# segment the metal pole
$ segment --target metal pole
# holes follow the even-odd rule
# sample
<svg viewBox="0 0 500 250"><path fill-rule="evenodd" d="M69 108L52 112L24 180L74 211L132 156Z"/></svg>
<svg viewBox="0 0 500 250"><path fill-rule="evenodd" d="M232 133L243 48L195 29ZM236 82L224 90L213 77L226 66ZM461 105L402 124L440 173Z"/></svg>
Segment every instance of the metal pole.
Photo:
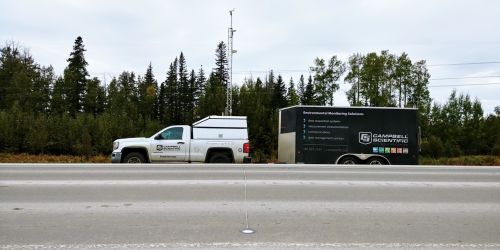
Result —
<svg viewBox="0 0 500 250"><path fill-rule="evenodd" d="M229 116L233 115L232 114L232 63L233 53L237 52L233 49L233 35L236 30L233 29L232 24L232 15L234 11L234 9L233 9L229 11L230 15L230 27L228 30L228 46L229 68L229 81L227 85L226 102L226 107L225 114Z"/></svg>

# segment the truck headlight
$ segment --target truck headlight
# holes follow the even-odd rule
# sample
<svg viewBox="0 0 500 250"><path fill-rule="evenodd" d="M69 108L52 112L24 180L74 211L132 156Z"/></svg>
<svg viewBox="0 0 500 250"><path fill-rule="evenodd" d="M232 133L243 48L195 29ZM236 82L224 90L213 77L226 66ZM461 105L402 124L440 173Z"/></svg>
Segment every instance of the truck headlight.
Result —
<svg viewBox="0 0 500 250"><path fill-rule="evenodd" d="M118 141L114 141L113 144L113 150L114 150L118 149L119 145L119 142Z"/></svg>

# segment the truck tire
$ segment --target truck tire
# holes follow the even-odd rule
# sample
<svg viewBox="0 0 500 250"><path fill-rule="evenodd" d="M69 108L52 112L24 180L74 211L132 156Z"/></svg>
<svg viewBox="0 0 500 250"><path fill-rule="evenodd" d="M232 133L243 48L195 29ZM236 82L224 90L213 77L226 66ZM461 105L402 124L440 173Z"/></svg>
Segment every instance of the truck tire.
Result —
<svg viewBox="0 0 500 250"><path fill-rule="evenodd" d="M231 159L225 154L221 153L216 153L210 158L209 163L231 163Z"/></svg>
<svg viewBox="0 0 500 250"><path fill-rule="evenodd" d="M358 159L354 157L350 156L345 156L347 157L344 157L340 160L338 164L348 165L352 165L359 164Z"/></svg>
<svg viewBox="0 0 500 250"><path fill-rule="evenodd" d="M385 160L380 157L374 157L370 158L365 162L369 165L385 165L388 163Z"/></svg>
<svg viewBox="0 0 500 250"><path fill-rule="evenodd" d="M146 163L145 158L143 155L143 154L137 152L133 152L126 155L123 161L125 163L133 164L137 164Z"/></svg>

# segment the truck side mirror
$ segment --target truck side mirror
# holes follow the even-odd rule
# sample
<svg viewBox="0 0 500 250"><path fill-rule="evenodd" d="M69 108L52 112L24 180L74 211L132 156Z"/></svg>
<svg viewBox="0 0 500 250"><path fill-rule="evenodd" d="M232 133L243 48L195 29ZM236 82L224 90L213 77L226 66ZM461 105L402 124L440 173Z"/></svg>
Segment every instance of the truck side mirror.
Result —
<svg viewBox="0 0 500 250"><path fill-rule="evenodd" d="M163 138L161 134L159 134L153 138L156 140L162 140Z"/></svg>

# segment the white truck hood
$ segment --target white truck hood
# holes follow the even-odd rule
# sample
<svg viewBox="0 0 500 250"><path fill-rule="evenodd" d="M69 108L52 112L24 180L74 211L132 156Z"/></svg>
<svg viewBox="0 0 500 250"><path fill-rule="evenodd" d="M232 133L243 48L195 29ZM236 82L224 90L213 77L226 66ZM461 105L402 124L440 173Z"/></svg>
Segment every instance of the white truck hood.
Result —
<svg viewBox="0 0 500 250"><path fill-rule="evenodd" d="M138 137L134 138L127 138L117 139L116 141L121 143L126 142L144 142L149 140L149 138L143 137Z"/></svg>

